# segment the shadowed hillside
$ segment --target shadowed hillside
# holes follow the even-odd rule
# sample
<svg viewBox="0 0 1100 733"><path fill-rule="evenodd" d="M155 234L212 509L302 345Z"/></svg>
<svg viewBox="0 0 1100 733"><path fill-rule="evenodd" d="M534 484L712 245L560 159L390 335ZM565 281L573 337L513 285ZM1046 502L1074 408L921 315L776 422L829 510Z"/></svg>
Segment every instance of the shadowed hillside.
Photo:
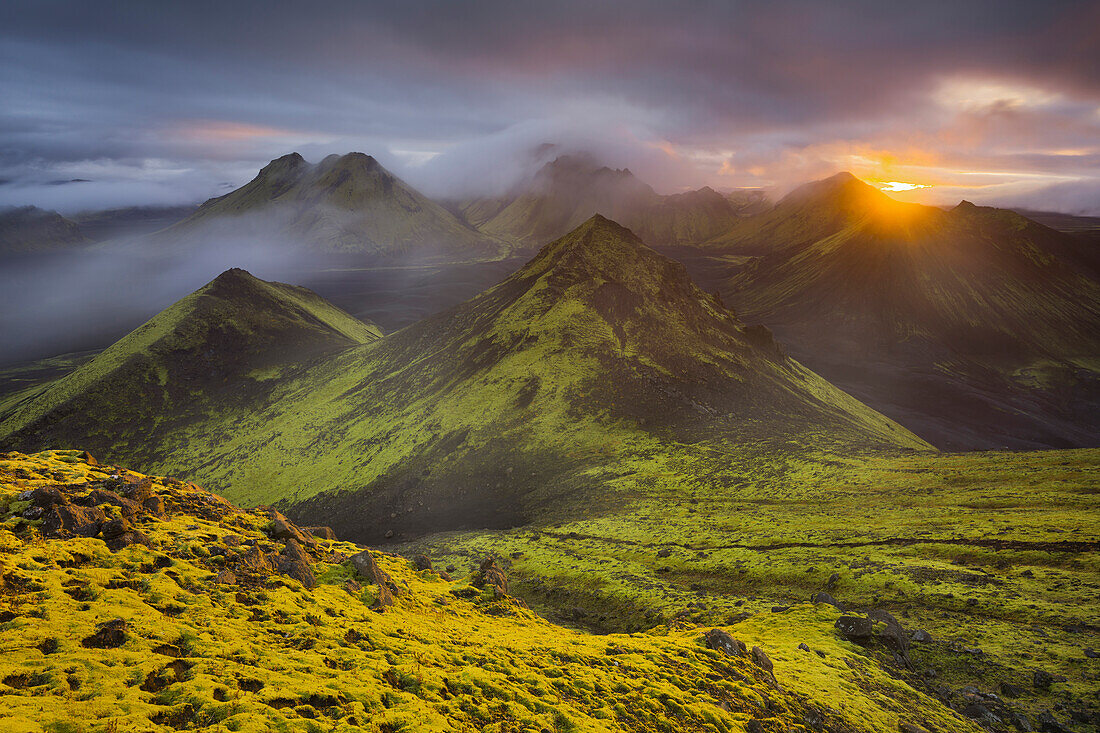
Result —
<svg viewBox="0 0 1100 733"><path fill-rule="evenodd" d="M791 352L823 375L940 446L954 448L1090 446L1100 441L1100 363L1100 285L1091 275L1091 258L1078 241L1012 212L963 204L950 211L897 202L846 173L796 190L767 213L745 220L718 244L718 251L757 256L724 283L722 294L748 322L765 322Z"/></svg>

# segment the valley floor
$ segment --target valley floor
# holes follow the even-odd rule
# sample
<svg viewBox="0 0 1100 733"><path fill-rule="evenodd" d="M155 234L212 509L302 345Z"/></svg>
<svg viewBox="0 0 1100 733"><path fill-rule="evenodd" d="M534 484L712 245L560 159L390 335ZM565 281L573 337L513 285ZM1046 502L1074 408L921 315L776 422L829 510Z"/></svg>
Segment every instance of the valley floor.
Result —
<svg viewBox="0 0 1100 733"><path fill-rule="evenodd" d="M488 553L504 559L518 593L551 619L596 631L636 631L667 623L676 628L725 623L735 630L790 627L816 593L828 593L847 609L887 609L909 630L926 630L929 641L912 644L905 679L960 711L979 703L987 712L1005 700L1036 723L1047 711L1071 730L1097 730L1100 711L1100 450L1081 450L1016 453L916 454L909 457L843 458L832 456L743 459L685 446L683 460L692 463L691 473L670 466L633 475L616 488L627 508L580 521L528 526L510 531L451 533L393 549L429 553L438 563L462 568ZM777 665L797 666L805 660L795 644L767 647Z"/></svg>

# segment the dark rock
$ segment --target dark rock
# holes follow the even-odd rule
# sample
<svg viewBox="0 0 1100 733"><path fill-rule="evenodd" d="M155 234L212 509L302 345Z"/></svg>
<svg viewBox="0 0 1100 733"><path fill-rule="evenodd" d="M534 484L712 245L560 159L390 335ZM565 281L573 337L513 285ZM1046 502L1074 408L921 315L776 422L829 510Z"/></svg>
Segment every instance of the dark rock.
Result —
<svg viewBox="0 0 1100 733"><path fill-rule="evenodd" d="M996 723L1001 720L982 704L975 702L971 702L962 710L963 714L972 719L987 723Z"/></svg>
<svg viewBox="0 0 1100 733"><path fill-rule="evenodd" d="M327 526L311 526L302 528L316 538L332 541L337 541L337 536L332 528Z"/></svg>
<svg viewBox="0 0 1100 733"><path fill-rule="evenodd" d="M745 726L746 733L765 733L765 729L760 721L756 719L750 719Z"/></svg>
<svg viewBox="0 0 1100 733"><path fill-rule="evenodd" d="M1072 731L1064 726L1054 717L1050 711L1044 711L1038 716L1039 730L1042 733L1072 733Z"/></svg>
<svg viewBox="0 0 1100 733"><path fill-rule="evenodd" d="M126 641L128 624L119 618L98 625L94 634L83 639L81 643L83 647L105 649L120 647Z"/></svg>
<svg viewBox="0 0 1100 733"><path fill-rule="evenodd" d="M378 595L374 607L380 609L393 605L394 601L393 594L396 589L396 585L390 576L380 568L371 552L367 550L352 556L351 561L357 572L372 584L378 586Z"/></svg>
<svg viewBox="0 0 1100 733"><path fill-rule="evenodd" d="M1007 716L1010 723L1019 731L1026 733L1030 733L1035 730L1029 718L1024 714L1018 711L1010 710Z"/></svg>
<svg viewBox="0 0 1100 733"><path fill-rule="evenodd" d="M48 508L56 504L62 504L67 503L67 498L58 488L47 486L38 488L32 491L30 497L31 503L35 506L43 508Z"/></svg>
<svg viewBox="0 0 1100 733"><path fill-rule="evenodd" d="M805 643L803 642L798 645L797 649L807 652L811 651L810 647Z"/></svg>
<svg viewBox="0 0 1100 733"><path fill-rule="evenodd" d="M142 502L143 508L148 512L158 517L163 517L166 513L166 509L164 499L160 496L154 496L156 495L145 498Z"/></svg>
<svg viewBox="0 0 1100 733"><path fill-rule="evenodd" d="M474 586L484 589L491 588L497 597L505 596L509 594L507 579L504 572L492 557L487 557L482 562L472 582Z"/></svg>
<svg viewBox="0 0 1100 733"><path fill-rule="evenodd" d="M832 606L843 612L847 610L846 608L829 593L823 591L817 593L811 598L811 602L818 604L827 604Z"/></svg>
<svg viewBox="0 0 1100 733"><path fill-rule="evenodd" d="M876 608L868 613L868 617L874 624L873 633L888 649L904 654L908 650L909 637L901 625L890 613Z"/></svg>
<svg viewBox="0 0 1100 733"><path fill-rule="evenodd" d="M704 634L704 642L707 648L714 650L723 652L731 656L741 656L747 654L747 646L742 642L734 638L728 632L716 628L709 631Z"/></svg>
<svg viewBox="0 0 1100 733"><path fill-rule="evenodd" d="M910 637L913 642L920 643L931 643L935 640L930 633L924 630L915 630Z"/></svg>
<svg viewBox="0 0 1100 733"><path fill-rule="evenodd" d="M418 554L413 557L412 564L417 571L430 570L432 569L432 562L429 556L425 554Z"/></svg>
<svg viewBox="0 0 1100 733"><path fill-rule="evenodd" d="M56 653L60 646L58 638L51 637L45 639L36 646L43 655L48 655Z"/></svg>
<svg viewBox="0 0 1100 733"><path fill-rule="evenodd" d="M311 559L295 539L287 539L284 549L277 560L279 572L300 582L305 588L312 588L316 586L316 580L311 567Z"/></svg>
<svg viewBox="0 0 1100 733"><path fill-rule="evenodd" d="M1044 670L1034 670L1032 677L1033 686L1038 689L1045 690L1049 689L1052 684L1058 682L1064 682L1066 678L1060 675L1054 675Z"/></svg>
<svg viewBox="0 0 1100 733"><path fill-rule="evenodd" d="M259 574L264 574L274 572L277 568L273 559L269 557L258 546L251 546L248 551L238 556L237 561L238 569L248 572Z"/></svg>
<svg viewBox="0 0 1100 733"><path fill-rule="evenodd" d="M826 583L826 587L830 589L834 588L842 577L839 574L834 572L829 578Z"/></svg>
<svg viewBox="0 0 1100 733"><path fill-rule="evenodd" d="M836 629L842 637L850 641L860 644L867 644L873 637L873 622L868 618L849 616L843 616L838 618L834 625Z"/></svg>
<svg viewBox="0 0 1100 733"><path fill-rule="evenodd" d="M84 451L79 458L89 465L94 466L98 466L100 465L96 459L88 451Z"/></svg>
<svg viewBox="0 0 1100 733"><path fill-rule="evenodd" d="M1001 683L1000 688L1001 694L1006 697L1015 699L1021 696L1024 691L1021 687L1008 683Z"/></svg>
<svg viewBox="0 0 1100 733"><path fill-rule="evenodd" d="M1100 654L1090 647L1086 647L1083 651L1085 657L1092 659L1100 658Z"/></svg>
<svg viewBox="0 0 1100 733"><path fill-rule="evenodd" d="M126 519L115 519L103 523L100 528L100 534L110 550L116 551L133 544L150 545L150 540L144 534L132 527Z"/></svg>
<svg viewBox="0 0 1100 733"><path fill-rule="evenodd" d="M315 540L306 536L298 527L291 522L283 515L275 510L270 512L273 523L271 535L274 539L286 541L291 540L296 541L299 545L307 546L315 544Z"/></svg>
<svg viewBox="0 0 1100 733"><path fill-rule="evenodd" d="M773 663L764 651L759 646L754 646L751 651L751 658L756 665L768 672L773 672Z"/></svg>
<svg viewBox="0 0 1100 733"><path fill-rule="evenodd" d="M672 556L672 550L669 548L663 548L657 552L657 558L666 558Z"/></svg>
<svg viewBox="0 0 1100 733"><path fill-rule="evenodd" d="M100 507L82 507L69 504L54 504L45 512L42 522L43 531L48 537L55 538L70 536L94 537L99 531L100 523L106 520L106 515Z"/></svg>

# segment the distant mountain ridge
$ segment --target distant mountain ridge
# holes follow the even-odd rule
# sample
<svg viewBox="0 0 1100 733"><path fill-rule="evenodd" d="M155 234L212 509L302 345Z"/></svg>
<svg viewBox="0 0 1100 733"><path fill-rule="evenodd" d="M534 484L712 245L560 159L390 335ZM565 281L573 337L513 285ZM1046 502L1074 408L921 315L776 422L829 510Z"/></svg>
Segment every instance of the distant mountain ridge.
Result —
<svg viewBox="0 0 1100 733"><path fill-rule="evenodd" d="M299 153L292 153L269 162L250 183L222 196L207 201L190 217L163 233L169 237L182 237L197 231L204 225L227 225L235 221L267 227L320 253L358 254L378 258L402 257L465 260L494 258L502 254L502 244L480 233L385 169L375 158L364 154L330 155L317 164L309 164Z"/></svg>
<svg viewBox="0 0 1100 733"><path fill-rule="evenodd" d="M458 209L472 225L491 235L515 243L519 248L533 249L564 235L596 213L621 223L655 246L693 244L708 240L724 232L734 224L744 203L737 203L709 188L677 194L661 196L627 169L614 169L600 164L593 155L568 153L547 163L528 181L503 197L473 199L459 204Z"/></svg>
<svg viewBox="0 0 1100 733"><path fill-rule="evenodd" d="M721 294L749 321L767 323L796 355L833 380L944 447L1015 447L1092 445L1100 438L1100 285L1091 274L1093 261L1077 240L1009 211L963 203L951 210L898 202L846 173L796 189L770 211L745 220L713 245L719 251L756 257L724 283Z"/></svg>
<svg viewBox="0 0 1100 733"><path fill-rule="evenodd" d="M38 253L62 250L87 244L88 240L77 223L63 216L57 212L40 209L34 206L0 208L0 255Z"/></svg>

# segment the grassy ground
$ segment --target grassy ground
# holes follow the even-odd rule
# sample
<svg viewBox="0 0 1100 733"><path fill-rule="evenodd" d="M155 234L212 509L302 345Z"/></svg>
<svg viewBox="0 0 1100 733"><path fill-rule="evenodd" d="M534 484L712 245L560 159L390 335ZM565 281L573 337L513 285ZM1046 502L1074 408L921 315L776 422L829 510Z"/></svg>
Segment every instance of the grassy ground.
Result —
<svg viewBox="0 0 1100 733"><path fill-rule="evenodd" d="M634 477L616 488L627 509L568 523L530 526L509 531L458 533L434 537L401 550L430 552L436 563L466 569L471 561L491 552L508 565L518 592L540 611L559 621L600 631L631 631L662 623L729 623L753 613L743 624L783 624L792 606L823 590L856 609L884 608L910 629L926 629L935 641L913 645L913 661L926 689L957 703L966 684L1003 696L1003 683L1023 688L1017 703L1034 719L1046 709L1064 718L1095 716L1099 707L1100 661L1085 653L1100 646L1100 451L916 455L906 458L757 458L746 464L685 447L684 460L715 466L709 479L691 481L671 471L665 476ZM1036 688L1032 679L1036 670L1067 677L1045 689Z"/></svg>
<svg viewBox="0 0 1100 733"><path fill-rule="evenodd" d="M775 667L770 673L762 657L735 656L705 648L702 629L686 622L633 634L592 635L550 624L511 598L471 586L471 576L449 580L396 556L372 552L396 598L391 608L372 609L383 587L357 574L347 556L362 549L349 543L318 541L310 563L318 584L310 589L278 572L244 574L238 561L246 549L274 554L281 549L266 511L241 511L187 483L86 463L77 451L54 451L34 455L0 454L0 729L14 732L153 731L445 731L824 731L862 733L896 730L972 731L978 727L889 673L866 651L838 638L832 626L839 613L830 606L801 603L780 616L759 615L729 630L750 647L759 646ZM98 489L138 485L164 499L167 514L132 519L149 541L112 552L99 537L45 538L39 520L26 520L28 490L56 486L75 501ZM125 622L124 636L110 644L88 643L101 623ZM233 583L218 574L231 566L238 570Z"/></svg>

